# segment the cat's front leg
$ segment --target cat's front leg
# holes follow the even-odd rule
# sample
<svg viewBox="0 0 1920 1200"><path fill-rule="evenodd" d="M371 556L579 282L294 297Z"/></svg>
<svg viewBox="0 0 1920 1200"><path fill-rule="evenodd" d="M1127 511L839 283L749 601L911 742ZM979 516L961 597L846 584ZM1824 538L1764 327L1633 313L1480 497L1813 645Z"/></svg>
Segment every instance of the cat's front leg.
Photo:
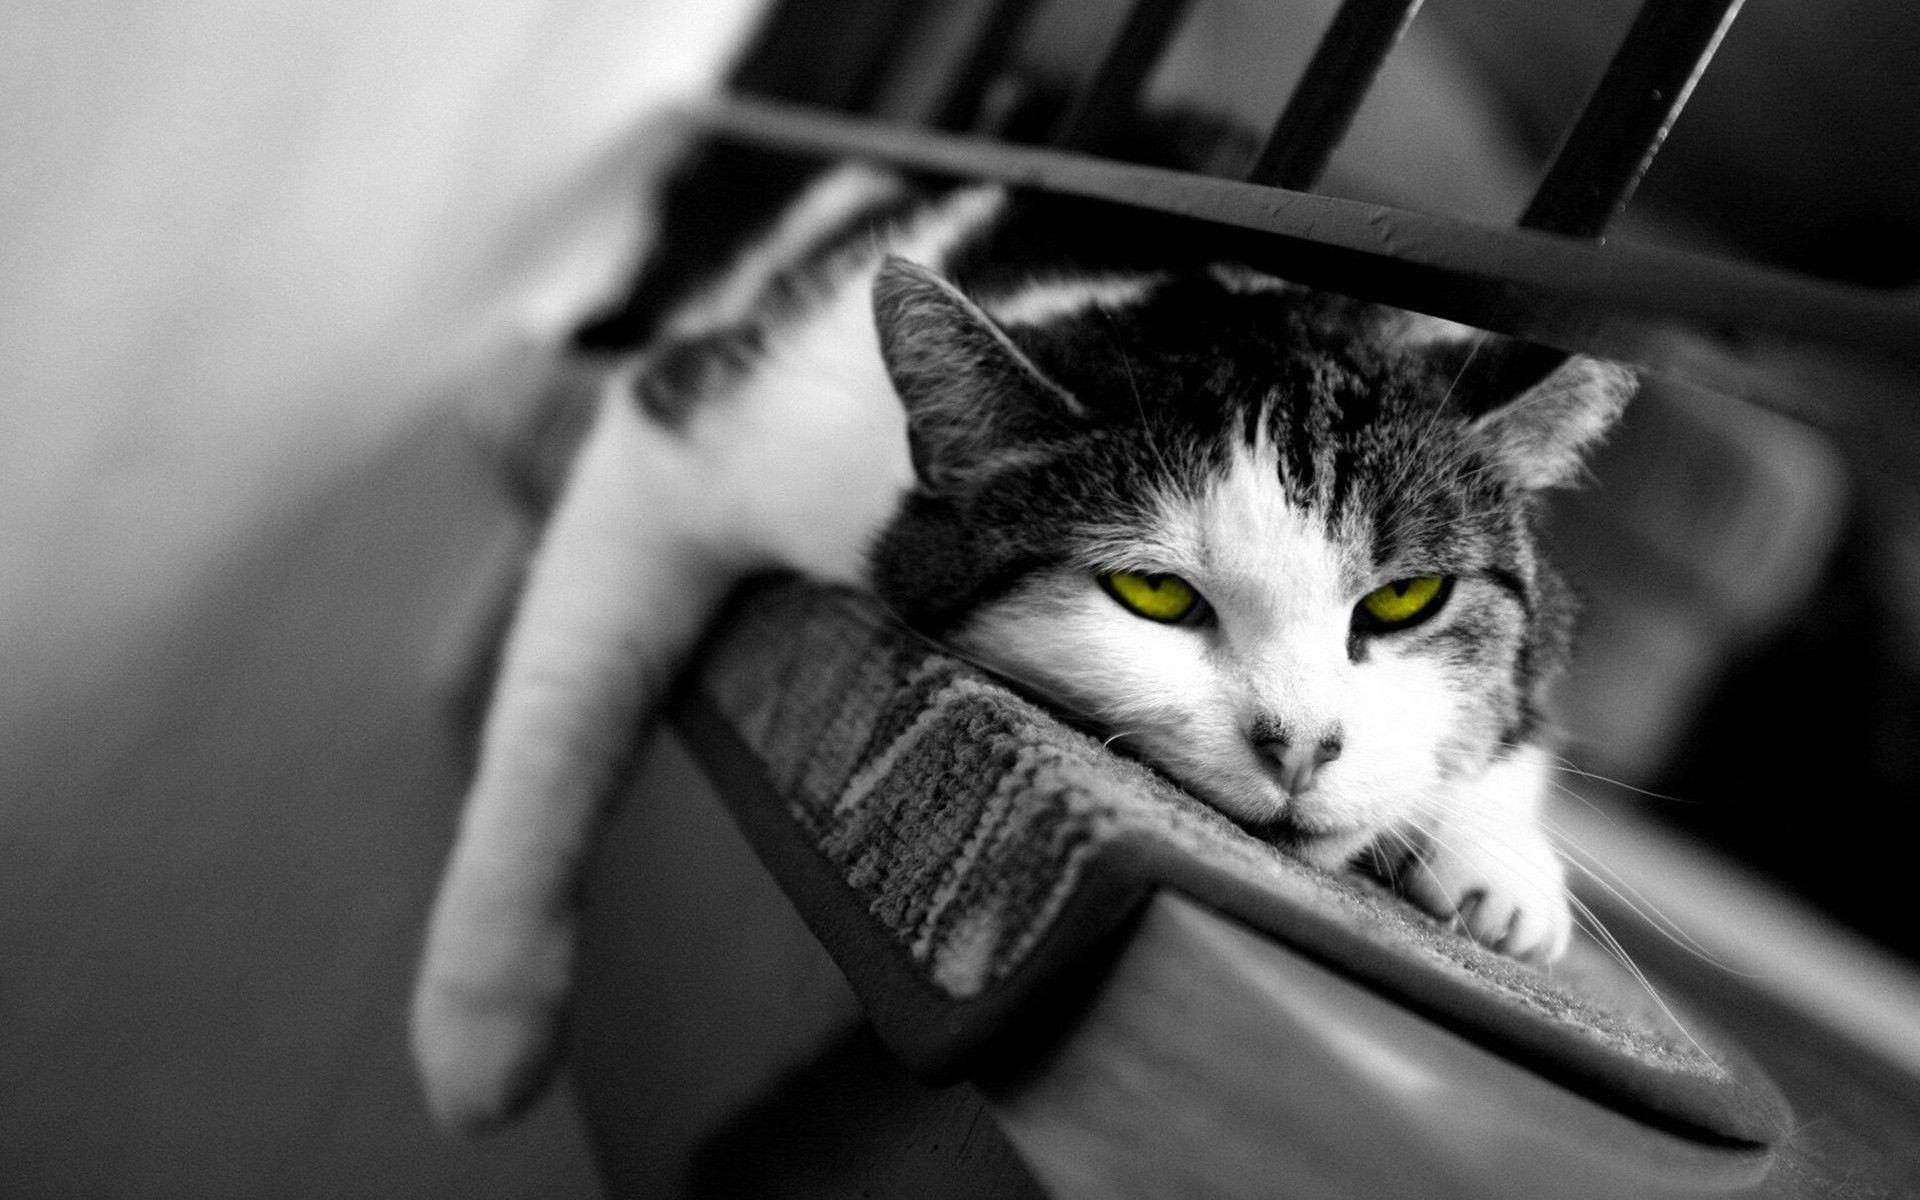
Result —
<svg viewBox="0 0 1920 1200"><path fill-rule="evenodd" d="M599 814L670 682L737 572L700 525L703 494L677 442L651 432L624 397L614 393L605 404L541 544L511 633L481 739L478 769L429 926L412 1006L412 1046L427 1097L440 1121L464 1129L482 1129L509 1118L538 1092L554 1065L573 966L577 883Z"/></svg>
<svg viewBox="0 0 1920 1200"><path fill-rule="evenodd" d="M1538 816L1549 768L1543 750L1527 747L1494 764L1477 784L1464 790L1448 812L1421 820L1423 851L1411 857L1400 870L1397 883L1409 898L1436 917L1458 920L1470 937L1494 949L1524 961L1548 964L1563 956L1570 943L1573 927L1563 861L1546 836Z"/></svg>

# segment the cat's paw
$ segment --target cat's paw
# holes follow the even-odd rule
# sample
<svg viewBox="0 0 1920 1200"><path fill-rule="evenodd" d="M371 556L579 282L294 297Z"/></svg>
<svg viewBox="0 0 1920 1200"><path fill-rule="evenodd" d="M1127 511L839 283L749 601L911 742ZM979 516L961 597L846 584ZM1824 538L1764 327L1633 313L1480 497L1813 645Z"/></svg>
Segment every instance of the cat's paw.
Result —
<svg viewBox="0 0 1920 1200"><path fill-rule="evenodd" d="M1517 959L1543 965L1559 960L1570 944L1573 926L1562 861L1538 830L1512 831L1495 842L1458 829L1432 841L1426 853L1407 863L1400 874L1400 889L1418 905L1438 918L1457 920L1465 932L1486 946Z"/></svg>
<svg viewBox="0 0 1920 1200"><path fill-rule="evenodd" d="M432 943L414 993L411 1014L411 1045L417 1071L430 1109L441 1125L469 1134L487 1131L512 1119L539 1095L556 1066L565 1009L569 931L547 931L542 940L549 942L538 954L456 955Z"/></svg>

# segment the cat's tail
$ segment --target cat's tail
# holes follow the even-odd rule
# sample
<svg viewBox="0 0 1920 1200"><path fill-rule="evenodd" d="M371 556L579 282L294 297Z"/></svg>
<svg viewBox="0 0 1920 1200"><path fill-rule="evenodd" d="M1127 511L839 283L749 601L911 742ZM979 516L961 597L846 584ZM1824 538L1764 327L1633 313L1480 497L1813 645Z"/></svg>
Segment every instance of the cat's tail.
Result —
<svg viewBox="0 0 1920 1200"><path fill-rule="evenodd" d="M479 764L432 915L411 1009L412 1049L428 1101L440 1122L467 1131L484 1129L508 1119L537 1095L553 1070L574 955L576 881L601 808L710 615L739 574L680 514L702 503L698 481L681 478L687 467L622 394L607 397L537 552L481 737Z"/></svg>

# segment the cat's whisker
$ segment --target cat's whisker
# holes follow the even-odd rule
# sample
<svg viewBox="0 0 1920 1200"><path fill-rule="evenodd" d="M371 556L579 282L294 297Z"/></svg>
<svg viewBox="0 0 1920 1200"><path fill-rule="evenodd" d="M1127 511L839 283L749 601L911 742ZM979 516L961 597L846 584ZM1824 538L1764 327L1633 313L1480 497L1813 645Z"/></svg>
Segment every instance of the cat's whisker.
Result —
<svg viewBox="0 0 1920 1200"><path fill-rule="evenodd" d="M1620 905L1677 948L1716 968L1738 974L1618 873L1582 846L1569 832L1543 813L1536 818L1542 830L1551 836L1564 861L1610 895ZM1578 790L1548 775L1546 782L1562 794L1579 802L1603 818L1612 821L1613 815ZM1552 768L1583 776L1588 774L1573 768L1547 764ZM1564 756L1548 752L1550 757L1566 762ZM1501 742L1506 746L1520 748L1513 743Z"/></svg>
<svg viewBox="0 0 1920 1200"><path fill-rule="evenodd" d="M1111 311L1104 306L1096 306L1096 310L1108 324L1110 338L1126 376L1146 446L1169 478L1177 478L1170 463L1159 446L1147 417L1143 399L1140 392L1131 357L1127 351L1124 338L1119 335L1118 326Z"/></svg>
<svg viewBox="0 0 1920 1200"><path fill-rule="evenodd" d="M1536 877L1512 847L1496 834L1491 837L1485 836L1493 831L1488 827L1470 828L1464 830L1480 837L1479 845L1501 857L1509 867L1519 867L1518 875ZM1420 827L1415 817L1416 826L1433 848L1458 856L1462 853L1456 846L1440 836L1436 828ZM1460 823L1458 814L1443 816L1436 811L1431 813L1436 823L1444 820L1450 825L1457 827ZM1461 934L1469 934L1464 919L1457 911L1451 923ZM1539 880L1551 883L1555 891L1566 894L1559 880Z"/></svg>
<svg viewBox="0 0 1920 1200"><path fill-rule="evenodd" d="M1554 778L1549 774L1544 777L1544 781L1558 792L1582 805L1606 821L1611 822L1615 820L1614 815L1586 795Z"/></svg>
<svg viewBox="0 0 1920 1200"><path fill-rule="evenodd" d="M1433 407L1414 444L1424 441L1443 418L1448 410L1448 403L1484 344L1488 335L1481 330L1474 334L1468 353L1437 403ZM1411 477L1419 456L1408 454L1388 489L1389 493L1395 492Z"/></svg>
<svg viewBox="0 0 1920 1200"><path fill-rule="evenodd" d="M1399 872L1405 872L1411 866L1417 866L1423 862L1425 854L1429 853L1434 839L1431 832L1421 827L1416 820L1408 820L1422 840L1418 841L1402 831L1396 835L1406 850L1406 855L1397 865Z"/></svg>
<svg viewBox="0 0 1920 1200"><path fill-rule="evenodd" d="M1593 934L1596 942L1609 952L1653 994L1653 988L1623 947L1592 911L1562 881L1555 879L1553 888L1562 895L1576 915L1583 913L1588 917L1589 932ZM1514 866L1515 849L1505 839L1499 828L1466 814L1454 813L1444 818L1451 826L1462 827L1480 839L1480 845L1505 858ZM1456 853L1431 829L1426 833L1435 844ZM1525 864L1521 862L1522 874L1526 873ZM1658 995L1654 994L1655 1002L1660 1002ZM1435 820L1443 819L1435 812Z"/></svg>
<svg viewBox="0 0 1920 1200"><path fill-rule="evenodd" d="M1662 1009L1672 1016L1664 1000L1625 948L1605 925L1594 911L1563 885L1557 885L1576 920L1592 937L1596 944L1633 976L1636 981ZM1482 840L1480 844L1498 855L1512 851L1497 830L1467 814L1453 813L1445 818L1451 826L1462 827ZM1457 853L1436 831L1429 829L1426 835L1440 848ZM1674 1022L1692 1042L1692 1037L1675 1018ZM1432 814L1436 820L1442 819L1437 812Z"/></svg>
<svg viewBox="0 0 1920 1200"><path fill-rule="evenodd" d="M1498 474L1499 469L1496 464L1482 464L1460 474L1457 478L1458 482L1465 484L1473 483L1485 477Z"/></svg>
<svg viewBox="0 0 1920 1200"><path fill-rule="evenodd" d="M1442 813L1437 809L1429 809L1429 813L1438 822L1442 821L1476 836L1480 847L1490 850L1507 865L1516 869L1516 874L1539 881L1552 882L1557 890L1564 890L1558 879L1548 879L1532 868L1526 857L1508 839L1506 830L1500 825L1482 820L1476 815L1457 812ZM1435 830L1428 829L1423 831L1437 845L1452 852L1459 853L1456 849L1441 840Z"/></svg>
<svg viewBox="0 0 1920 1200"><path fill-rule="evenodd" d="M1449 401L1486 342L1488 335L1483 331L1475 331L1468 352L1440 400L1435 415L1429 420L1428 432L1439 418L1438 412Z"/></svg>
<svg viewBox="0 0 1920 1200"><path fill-rule="evenodd" d="M1418 857L1419 849L1406 832L1396 825L1389 825L1355 857L1356 863L1361 855L1369 856L1376 873L1383 882L1392 883L1405 863ZM1390 842L1398 844L1400 850L1396 854L1385 845Z"/></svg>
<svg viewBox="0 0 1920 1200"><path fill-rule="evenodd" d="M1576 921L1602 950L1621 965L1685 1039L1706 1057L1714 1057L1693 1035L1624 946L1594 910L1569 889L1562 889ZM1442 814L1437 807L1424 804L1409 820L1436 847L1454 853L1458 851L1421 819L1444 820L1456 827L1463 826L1497 854L1505 854L1511 850L1497 828L1470 814L1456 813ZM1585 863L1569 859L1571 864L1610 891L1615 891ZM1568 842L1563 834L1558 834L1561 842Z"/></svg>
<svg viewBox="0 0 1920 1200"><path fill-rule="evenodd" d="M1627 783L1623 781L1573 766L1556 764L1553 768L1584 779L1604 784L1648 798L1683 805L1694 805L1699 802L1693 799L1654 791Z"/></svg>
<svg viewBox="0 0 1920 1200"><path fill-rule="evenodd" d="M1595 911L1570 889L1562 887L1561 891L1576 919L1600 947L1620 964L1688 1042L1704 1056L1711 1060L1715 1057L1687 1028L1643 970ZM1444 818L1455 826L1465 826L1468 831L1487 838L1483 844L1498 853L1509 848L1495 828L1489 826L1475 814L1451 813ZM1433 830L1426 830L1427 837L1444 849L1451 849ZM1609 887L1582 863L1568 859L1604 887ZM1442 819L1437 812L1431 812L1435 819ZM1568 841L1560 834L1561 841Z"/></svg>
<svg viewBox="0 0 1920 1200"><path fill-rule="evenodd" d="M1613 955L1631 975L1673 1026L1705 1059L1717 1063L1720 1059L1694 1036L1650 979L1632 958L1624 946L1599 917L1584 901L1569 893L1568 900L1576 914L1585 916L1590 923L1589 930Z"/></svg>
<svg viewBox="0 0 1920 1200"><path fill-rule="evenodd" d="M1626 909L1677 948L1720 970L1744 977L1750 977L1721 961L1703 944L1615 871L1575 841L1567 832L1543 818L1541 827L1554 838L1568 865L1579 871Z"/></svg>
<svg viewBox="0 0 1920 1200"><path fill-rule="evenodd" d="M1553 769L1650 798L1680 804L1693 804L1698 803L1689 798L1651 791L1602 774L1589 771L1579 766L1570 758L1562 754L1549 752L1548 756L1556 761L1548 765ZM1515 750L1534 748L1507 741L1501 741L1494 743Z"/></svg>

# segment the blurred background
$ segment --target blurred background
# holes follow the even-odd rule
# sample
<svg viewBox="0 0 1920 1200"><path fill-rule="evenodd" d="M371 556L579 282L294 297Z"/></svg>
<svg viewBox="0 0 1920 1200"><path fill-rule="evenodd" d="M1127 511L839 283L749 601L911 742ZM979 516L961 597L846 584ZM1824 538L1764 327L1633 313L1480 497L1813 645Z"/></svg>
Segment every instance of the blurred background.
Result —
<svg viewBox="0 0 1920 1200"><path fill-rule="evenodd" d="M0 1195L590 1195L593 1176L564 1096L502 1140L459 1146L431 1131L413 1096L400 1027L411 957L457 809L462 763L452 709L526 532L484 446L549 378L567 331L622 286L651 229L640 195L678 148L651 115L666 98L711 86L760 14L749 0L609 2L59 4L26 0L0 24L0 668ZM1592 610L1565 718L1579 764L1648 791L1599 790L1731 853L1900 954L1919 954L1895 823L1914 783L1920 668L1920 451L1907 380L1833 388L1819 361L1779 361L1783 414L1656 382L1553 526ZM1750 0L1626 217L1621 233L1881 287L1920 283L1920 89L1920 14L1891 0ZM1509 224L1633 13L1628 1L1431 0L1388 67L1335 164L1329 191ZM1149 97L1271 122L1333 5L1201 0L1149 85ZM1123 10L1116 1L1042 4L1020 51L1036 88L1086 70Z"/></svg>
<svg viewBox="0 0 1920 1200"><path fill-rule="evenodd" d="M417 1100L403 1044L404 999L425 910L457 814L461 767L435 671L512 518L465 432L461 414L538 372L538 356L627 265L644 228L634 197L658 146L635 127L663 98L709 85L751 16L746 2L353 0L123 4L24 1L0 14L0 573L0 1196L589 1195L594 1185L564 1096L499 1142L463 1146L433 1130Z"/></svg>

